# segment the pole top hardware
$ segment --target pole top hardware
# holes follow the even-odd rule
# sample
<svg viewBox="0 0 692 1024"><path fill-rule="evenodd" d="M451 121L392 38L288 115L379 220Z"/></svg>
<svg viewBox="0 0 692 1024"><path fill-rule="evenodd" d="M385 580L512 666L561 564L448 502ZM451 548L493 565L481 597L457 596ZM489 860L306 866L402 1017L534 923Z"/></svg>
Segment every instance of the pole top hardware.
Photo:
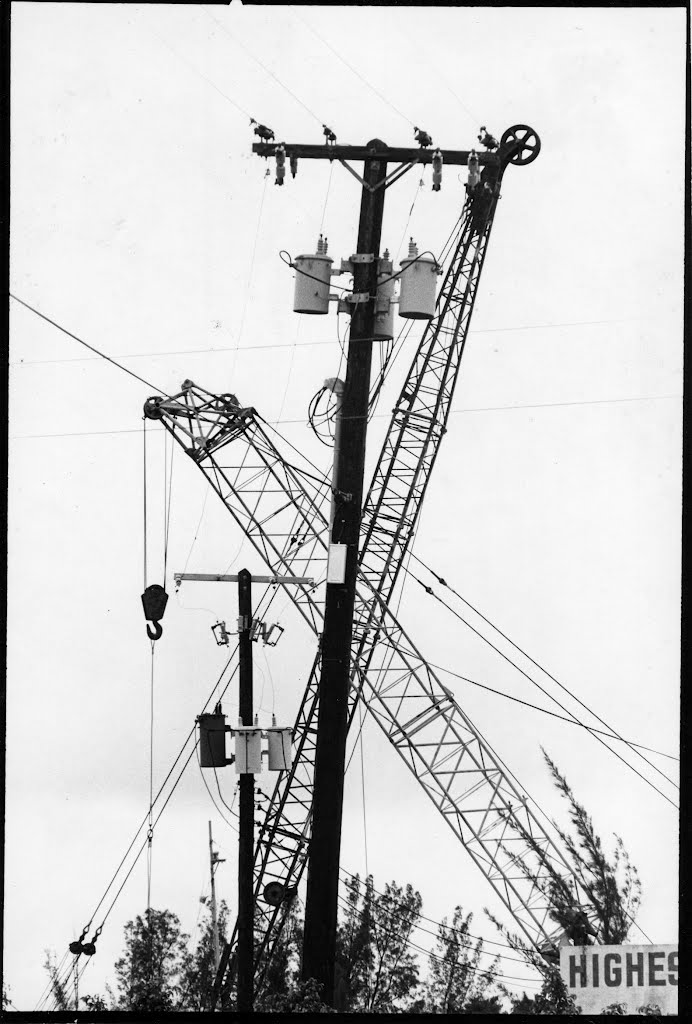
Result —
<svg viewBox="0 0 692 1024"><path fill-rule="evenodd" d="M374 262L374 254L370 253L358 253L351 255L349 262L354 263L363 264L370 263Z"/></svg>
<svg viewBox="0 0 692 1024"><path fill-rule="evenodd" d="M365 303L369 301L371 296L370 296L369 292L365 292L355 293L356 292L348 294L345 298L346 303L355 304Z"/></svg>
<svg viewBox="0 0 692 1024"><path fill-rule="evenodd" d="M184 580L193 581L211 581L236 582L240 579L238 574L229 574L181 573L174 573L174 580L177 586ZM252 582L274 584L272 585L293 584L299 584L314 585L314 579L306 577L250 575Z"/></svg>

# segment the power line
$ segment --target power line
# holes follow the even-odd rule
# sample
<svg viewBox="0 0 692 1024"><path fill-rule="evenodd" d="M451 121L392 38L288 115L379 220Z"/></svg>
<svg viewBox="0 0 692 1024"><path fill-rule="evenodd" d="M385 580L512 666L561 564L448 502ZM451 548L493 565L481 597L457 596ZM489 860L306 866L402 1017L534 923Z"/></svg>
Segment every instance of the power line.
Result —
<svg viewBox="0 0 692 1024"><path fill-rule="evenodd" d="M490 407L451 410L450 415L455 415L482 412L508 411L571 406L584 406L606 404L615 404L676 399L680 400L682 396L675 394L670 395L648 396L614 399L588 400L573 402L566 402ZM58 437L68 437L139 433L139 429L127 428L114 430L96 431L77 431L73 432L10 436L8 440L44 439ZM264 420L265 425L273 427L280 425L307 425L307 418L279 419L272 421ZM388 413L374 413L371 418L381 418L390 417ZM291 349L294 346L279 346Z"/></svg>
<svg viewBox="0 0 692 1024"><path fill-rule="evenodd" d="M469 329L469 336L492 333L499 333L534 330L604 325L615 323L634 322L642 318L617 318L613 320L569 322L513 326L493 328ZM186 355L219 354L236 351L237 346L225 346L203 349L173 350L124 353L120 358L142 358ZM282 349L290 350L296 347L332 345L332 340L317 340L290 344L280 343L260 344L243 346L242 351L254 351ZM10 360L9 366L25 366L74 362L92 361L95 357L72 357L66 358L31 360ZM661 396L665 397L679 397L677 396Z"/></svg>
<svg viewBox="0 0 692 1024"><path fill-rule="evenodd" d="M287 86L258 58L225 26L205 8L202 8L204 12L212 20L256 63L282 87L304 109L322 126L322 122L312 110L298 98L294 92Z"/></svg>
<svg viewBox="0 0 692 1024"><path fill-rule="evenodd" d="M413 122L408 118L396 107L358 71L329 43L318 33L316 29L307 22L293 9L293 15L299 19L337 58L387 105L413 128Z"/></svg>
<svg viewBox="0 0 692 1024"><path fill-rule="evenodd" d="M483 684L462 675L442 666L427 661L429 666L461 680L515 702L557 718L570 724L582 727L588 731L601 733L611 739L620 739L629 746L636 746L675 761L680 760L673 756L638 743L625 739L614 733L603 731L576 720L560 715L545 708L535 705Z"/></svg>
<svg viewBox="0 0 692 1024"><path fill-rule="evenodd" d="M430 588L415 576L411 571L407 570L410 575L419 583L428 594L432 596L492 648L505 660L537 687L556 704L578 721L575 716L556 699L489 640L485 637L457 612L448 605ZM596 732L591 732L594 738L644 781L675 808L679 809L673 800L672 800L617 752L607 745ZM670 779L638 751L634 751L653 768L675 786L674 782Z"/></svg>
<svg viewBox="0 0 692 1024"><path fill-rule="evenodd" d="M460 600L534 665L594 717L611 732L611 738L617 738L630 745L652 750L642 744L631 743L625 739L603 719L583 702L548 671L487 618L483 613L461 595L443 578L436 573L421 559L411 551L412 557L436 579L439 583L447 588ZM654 750L653 752L674 760L678 759ZM645 758L643 758L650 767L655 767ZM674 784L672 780L664 775L667 780ZM602 730L592 730L598 732Z"/></svg>
<svg viewBox="0 0 692 1024"><path fill-rule="evenodd" d="M241 113L250 120L252 120L251 115L233 99L225 93L210 79L201 72L192 64L172 47L169 43L150 27L145 25L145 29L158 38L169 50L174 55L184 63L197 75L205 81L221 95L225 99L229 102Z"/></svg>
<svg viewBox="0 0 692 1024"><path fill-rule="evenodd" d="M127 374L133 377L159 393L165 397L165 393L160 389L145 379L139 376L132 371L123 366L115 360L86 342L44 314L10 292L10 297L31 311L36 315L56 328L80 344L92 351L98 356L108 361Z"/></svg>

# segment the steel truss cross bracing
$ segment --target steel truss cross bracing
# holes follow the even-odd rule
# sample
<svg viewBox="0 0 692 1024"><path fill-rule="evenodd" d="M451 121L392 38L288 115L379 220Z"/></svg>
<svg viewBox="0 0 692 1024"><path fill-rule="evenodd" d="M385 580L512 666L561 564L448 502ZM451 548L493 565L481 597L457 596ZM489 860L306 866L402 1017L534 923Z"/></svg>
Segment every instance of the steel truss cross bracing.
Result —
<svg viewBox="0 0 692 1024"><path fill-rule="evenodd" d="M528 805L526 795L429 665L391 611L389 604L445 430L496 205L495 197L480 224L471 200L464 207L456 246L440 291L436 316L426 328L398 400L364 507L353 638L350 721L360 698L510 912L529 942L539 949L553 943L556 930L543 891L517 865L524 859L540 882L548 879L550 870L565 878L584 902L585 896L562 854ZM149 399L145 414L160 419L198 465L272 572L298 574L315 578L315 588L296 588L295 605L318 639L322 623L328 530L329 481L302 464L296 454L282 455L254 408L242 408L233 395L216 396L186 381L180 394L168 399ZM268 906L260 896L269 880L295 887L305 869L310 828L319 672L319 647L295 723L293 768L279 777L260 827L255 858L255 894L261 917L258 985L262 978L286 908Z"/></svg>

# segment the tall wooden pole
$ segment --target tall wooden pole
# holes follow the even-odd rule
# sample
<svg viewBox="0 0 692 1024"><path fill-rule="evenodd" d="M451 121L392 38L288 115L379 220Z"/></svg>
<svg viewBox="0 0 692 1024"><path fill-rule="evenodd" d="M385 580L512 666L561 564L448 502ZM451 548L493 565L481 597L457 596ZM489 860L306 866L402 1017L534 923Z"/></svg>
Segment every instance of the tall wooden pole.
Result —
<svg viewBox="0 0 692 1024"><path fill-rule="evenodd" d="M239 868L238 891L238 969L237 1008L239 1012L251 1012L253 1007L253 944L254 922L253 871L254 837L254 774L242 773L239 780ZM239 712L242 725L253 726L253 673L251 632L252 618L251 573L243 568L238 575L239 617Z"/></svg>
<svg viewBox="0 0 692 1024"><path fill-rule="evenodd" d="M211 903L212 933L215 975L218 970L220 959L219 943L218 922L215 883L215 867L217 858L215 856L213 848L212 829L212 822L208 821L209 835L210 868L211 890Z"/></svg>
<svg viewBox="0 0 692 1024"><path fill-rule="evenodd" d="M385 144L375 139L365 147L378 155L365 158L357 251L370 259L353 262L354 298L368 296L367 300L355 302L352 314L347 369L340 411L340 438L335 477L336 482L330 540L332 545L346 545L346 564L343 582L327 583L319 692L318 731L315 758L312 833L310 839L303 958L303 978L315 978L322 986L322 999L330 1005L333 1001L341 831L351 647L363 483L379 253L387 169Z"/></svg>

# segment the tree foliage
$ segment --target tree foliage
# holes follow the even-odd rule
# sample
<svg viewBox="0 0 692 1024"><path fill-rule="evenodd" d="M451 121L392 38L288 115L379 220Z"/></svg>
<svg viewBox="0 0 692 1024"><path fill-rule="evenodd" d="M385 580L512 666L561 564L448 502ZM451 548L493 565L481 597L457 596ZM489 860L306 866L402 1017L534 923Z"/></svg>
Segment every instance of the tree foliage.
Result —
<svg viewBox="0 0 692 1024"><path fill-rule="evenodd" d="M371 875L362 884L358 874L346 881L347 894L344 914L338 929L335 986L335 1005L338 1011L373 1012L398 1012L409 1008L419 985L419 965L410 944L411 935L420 916L422 901L420 894L409 885L401 887L394 882L386 883L384 893L376 893Z"/></svg>
<svg viewBox="0 0 692 1024"><path fill-rule="evenodd" d="M116 1008L131 1011L161 1012L181 1009L187 951L188 936L182 932L179 919L172 911L150 909L125 925L125 948L122 957L114 964L117 982Z"/></svg>
<svg viewBox="0 0 692 1024"><path fill-rule="evenodd" d="M488 968L482 968L480 962L483 951L483 939L473 941L469 936L472 914L463 915L462 907L456 906L450 927L444 917L438 928L436 944L429 959L429 976L425 986L424 1009L429 1013L500 1012L498 999L488 995L499 970L499 958L495 958Z"/></svg>
<svg viewBox="0 0 692 1024"><path fill-rule="evenodd" d="M626 942L641 901L641 882L620 838L616 835L613 855L608 856L585 808L577 800L567 781L544 749L543 755L556 788L567 803L572 833L556 828L569 861L572 875L577 879L588 900L587 906L579 905L569 879L560 874L546 853L517 820L508 818L508 822L520 835L544 871L541 875L522 857L513 856L514 865L541 890L548 903L550 916L563 930L565 940L573 932L576 914L583 912L598 940L601 944L616 945ZM512 1012L574 1014L579 1012L562 979L556 961L551 962L517 935L512 933L486 910L487 914L503 934L512 948L541 973L543 980L542 989L534 999L524 996L520 999L503 990L512 1002Z"/></svg>

